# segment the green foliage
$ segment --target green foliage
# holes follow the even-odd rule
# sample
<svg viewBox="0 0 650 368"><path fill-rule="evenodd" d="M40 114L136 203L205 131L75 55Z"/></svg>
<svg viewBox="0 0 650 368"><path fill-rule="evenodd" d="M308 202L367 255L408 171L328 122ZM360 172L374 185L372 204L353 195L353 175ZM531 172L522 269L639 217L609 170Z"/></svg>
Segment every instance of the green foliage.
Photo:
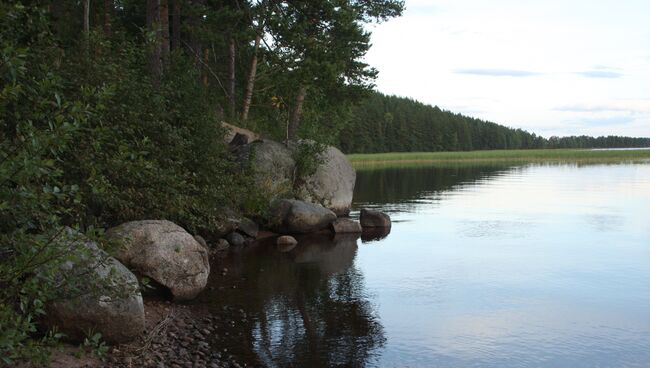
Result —
<svg viewBox="0 0 650 368"><path fill-rule="evenodd" d="M302 140L292 144L291 148L292 152L292 157L295 162L295 169L293 181L294 189L298 187L303 183L305 179L314 174L320 165L324 163L324 158L322 154L325 150L326 146L314 141Z"/></svg>
<svg viewBox="0 0 650 368"><path fill-rule="evenodd" d="M81 354L89 354L96 357L101 359L105 357L108 351L108 347L102 339L101 333L94 333L91 331L86 332L86 337L80 347L81 348L79 352Z"/></svg>
<svg viewBox="0 0 650 368"><path fill-rule="evenodd" d="M40 323L50 302L90 292L121 292L110 276L105 285L86 274L60 270L71 261L79 271L91 260L81 246L70 252L70 242L58 242L65 225L80 228L91 238L101 242L101 234L92 229L108 227L122 221L149 218L166 218L177 222L192 231L207 230L217 222L220 208L236 205L247 190L246 177L239 174L227 157L212 98L197 82L198 74L191 59L178 54L169 62L166 76L157 87L152 84L147 71L146 50L137 38L128 39L121 33L111 42L96 34L90 35L87 49L80 38L73 38L50 17L48 1L25 6L20 2L1 2L0 7L0 123L0 361L5 365L24 359L46 364L48 349L63 335L45 329ZM98 353L105 348L94 336L87 341ZM50 29L63 30L55 35Z"/></svg>

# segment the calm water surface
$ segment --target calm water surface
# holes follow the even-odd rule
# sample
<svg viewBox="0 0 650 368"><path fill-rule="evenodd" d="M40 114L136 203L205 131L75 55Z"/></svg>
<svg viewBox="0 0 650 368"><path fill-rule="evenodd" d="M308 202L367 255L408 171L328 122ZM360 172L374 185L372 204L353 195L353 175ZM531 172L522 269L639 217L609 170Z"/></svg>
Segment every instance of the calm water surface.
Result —
<svg viewBox="0 0 650 368"><path fill-rule="evenodd" d="M277 249L272 241L262 242L233 254L213 267L229 267L229 275L212 277L213 292L204 297L216 312L223 304L236 305L250 318L239 324L240 334L233 337L230 351L253 363L274 367L328 367L332 366L411 367L650 367L650 163L578 166L573 164L501 166L497 165L451 167L443 168L426 166L398 169L359 170L354 208L373 207L389 213L394 221L390 234L365 234L363 238L322 236L299 239L302 244L291 250Z"/></svg>

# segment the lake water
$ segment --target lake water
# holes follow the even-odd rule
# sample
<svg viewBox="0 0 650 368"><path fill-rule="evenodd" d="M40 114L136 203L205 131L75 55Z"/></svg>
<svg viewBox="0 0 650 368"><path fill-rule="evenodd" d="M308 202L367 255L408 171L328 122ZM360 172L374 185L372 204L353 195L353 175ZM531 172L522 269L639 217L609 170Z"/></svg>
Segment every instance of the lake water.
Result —
<svg viewBox="0 0 650 368"><path fill-rule="evenodd" d="M568 164L490 165L447 167L419 166L409 168L358 170L354 209L375 208L389 213L394 222L390 234L364 234L364 238L319 236L299 239L301 243L289 252L277 248L271 240L242 249L212 267L228 267L228 275L211 279L212 292L203 297L217 313L224 304L237 307L248 317L229 344L229 352L253 364L280 367L650 367L650 163L631 164L584 165Z"/></svg>

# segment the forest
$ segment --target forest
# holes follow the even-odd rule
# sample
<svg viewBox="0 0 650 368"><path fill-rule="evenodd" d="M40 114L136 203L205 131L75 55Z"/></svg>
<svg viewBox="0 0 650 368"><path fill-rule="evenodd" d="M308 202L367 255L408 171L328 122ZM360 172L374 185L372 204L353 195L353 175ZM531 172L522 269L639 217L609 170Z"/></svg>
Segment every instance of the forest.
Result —
<svg viewBox="0 0 650 368"><path fill-rule="evenodd" d="M588 136L573 136L545 138L521 129L516 129L444 110L436 106L427 105L408 98L386 95L375 92L352 110L350 122L344 128L340 136L340 147L347 153L419 152L484 150L503 149L612 148L650 147L650 138L639 138L615 136L592 137Z"/></svg>

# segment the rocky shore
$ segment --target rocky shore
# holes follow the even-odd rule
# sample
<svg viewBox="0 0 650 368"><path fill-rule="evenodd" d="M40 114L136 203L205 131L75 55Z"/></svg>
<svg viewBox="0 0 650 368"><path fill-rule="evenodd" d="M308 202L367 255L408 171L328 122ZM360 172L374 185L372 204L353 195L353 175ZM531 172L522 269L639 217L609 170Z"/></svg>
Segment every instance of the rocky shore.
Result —
<svg viewBox="0 0 650 368"><path fill-rule="evenodd" d="M372 232L379 228L390 228L390 218L385 214L362 209L360 223L347 217L350 211L356 173L343 154L331 146L321 153L323 162L311 176L301 179L296 188L295 165L291 148L270 140L256 140L250 143L244 131L239 131L231 141L232 150L248 165L252 165L260 191L267 194L269 208L265 217L255 221L227 211L221 228L193 235L173 222L162 220L132 221L107 230L106 239L121 246L110 256L91 241L78 237L70 230L71 238L61 239L60 244L68 250L81 252L80 263L68 265L72 269L95 274L109 285L136 286L128 293L114 293L106 290L60 301L48 306L48 316L53 316L47 323L58 328L73 341L81 342L84 331L92 330L112 345L101 360L89 355L79 358L79 351L70 347L54 354L52 364L56 367L232 367L263 366L254 355L238 356L227 348L243 344L252 345L251 336L240 336L243 331L235 326L250 323L244 310L235 305L218 305L219 312L215 314L215 306L191 302L207 288L209 278L224 277L220 282L210 284L212 288L237 288L237 278L228 278L228 270L219 260L235 249L241 249L268 237L281 251L288 252L302 244L295 237L300 238L301 234L328 233L341 237L356 234L355 240L365 228ZM156 290L153 296L141 295L145 290ZM286 188L292 187L293 196L288 198ZM120 278L114 279L116 272Z"/></svg>

